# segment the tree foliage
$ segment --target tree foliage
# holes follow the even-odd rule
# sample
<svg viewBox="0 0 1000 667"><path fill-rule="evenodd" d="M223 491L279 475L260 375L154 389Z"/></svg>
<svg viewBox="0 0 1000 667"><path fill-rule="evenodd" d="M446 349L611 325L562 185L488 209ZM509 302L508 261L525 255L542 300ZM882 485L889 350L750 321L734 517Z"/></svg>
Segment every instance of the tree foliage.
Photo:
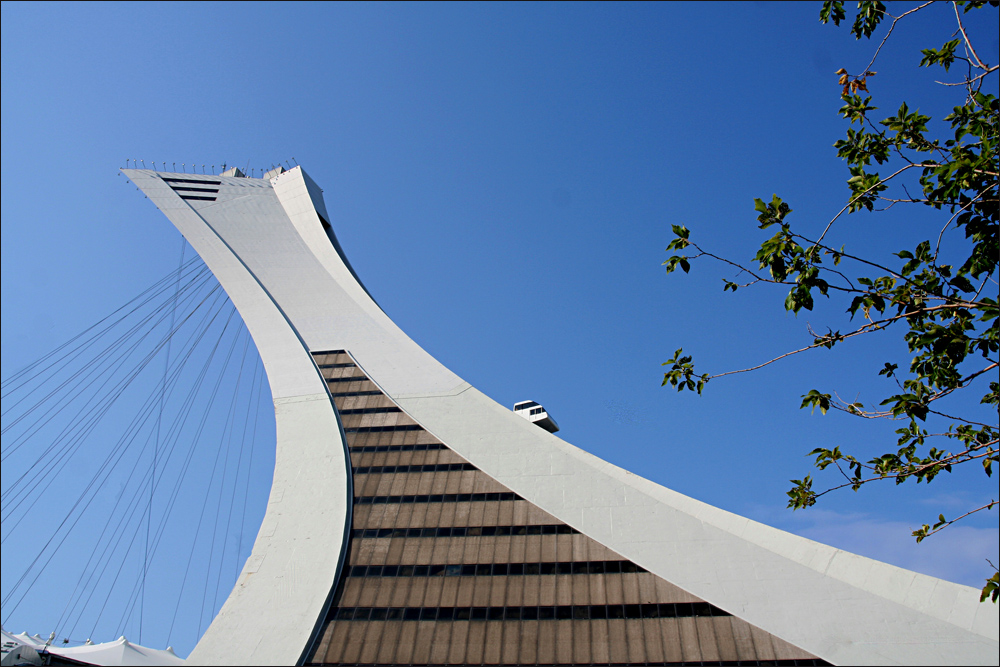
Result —
<svg viewBox="0 0 1000 667"><path fill-rule="evenodd" d="M927 483L963 464L980 465L989 477L998 458L1000 386L997 368L1000 349L1000 312L997 277L998 248L998 139L1000 135L1000 101L985 89L996 84L998 66L983 60L966 33L966 23L976 20L977 12L996 12L998 2L949 2L956 30L940 47L922 49L921 67L938 67L960 81L940 83L946 95L955 95L957 104L932 131L932 119L903 103L894 114L882 118L867 89L880 51L901 20L930 6L930 1L893 17L882 2L859 1L850 32L858 39L870 39L882 24L886 29L869 64L853 74L843 68L834 73L844 101L839 114L849 122L845 137L833 145L849 169L847 202L818 234L806 235L807 223L791 223L792 208L779 197L753 200L759 229L771 232L749 263L718 256L692 240L688 228L675 224L665 271L689 271L693 261L707 256L735 268L746 283L724 279L724 291L736 291L755 284L782 285L786 312L812 311L817 297L842 301L853 325L847 331L811 332L812 342L754 367L715 374L697 373L692 357L679 348L668 362L662 384L701 393L708 381L727 375L756 370L783 358L889 330L901 335L909 351L909 365L903 368L889 359L878 372L890 386L879 404L868 405L815 389L802 396L801 408L839 411L857 418L897 421L896 441L877 457L844 451L839 447L813 449L816 469L839 469L841 483L816 491L811 475L792 481L788 504L793 510L814 505L821 496L841 488L857 489L876 481ZM866 252L864 240L837 248L827 240L832 227L845 216L919 206L935 212L940 222L936 235L883 259ZM996 499L949 519L942 514L912 533L918 542L969 515L996 507ZM826 1L820 12L820 22L838 25L848 18L842 2ZM1000 592L995 565L981 596L996 603ZM970 397L992 408L986 421L968 406Z"/></svg>

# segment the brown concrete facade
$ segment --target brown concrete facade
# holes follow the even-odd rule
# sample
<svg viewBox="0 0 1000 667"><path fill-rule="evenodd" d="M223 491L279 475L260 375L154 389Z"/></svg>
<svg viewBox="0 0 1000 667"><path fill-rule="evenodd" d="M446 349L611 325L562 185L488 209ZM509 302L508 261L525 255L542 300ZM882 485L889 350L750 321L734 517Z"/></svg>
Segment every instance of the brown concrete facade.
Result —
<svg viewBox="0 0 1000 667"><path fill-rule="evenodd" d="M350 453L354 490L352 529L346 564L315 650L307 664L394 665L519 664L570 665L759 664L814 665L827 663L650 573L526 501L464 460L407 416L365 376L345 351L313 353L340 413Z"/></svg>

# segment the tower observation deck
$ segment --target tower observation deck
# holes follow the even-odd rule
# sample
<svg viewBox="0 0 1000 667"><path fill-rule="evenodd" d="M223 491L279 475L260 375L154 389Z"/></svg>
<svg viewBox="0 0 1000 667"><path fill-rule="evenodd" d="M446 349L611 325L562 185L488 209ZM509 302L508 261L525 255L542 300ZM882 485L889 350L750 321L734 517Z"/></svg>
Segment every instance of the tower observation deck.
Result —
<svg viewBox="0 0 1000 667"><path fill-rule="evenodd" d="M223 176L122 170L189 240L229 294L254 338L268 375L276 417L276 464L267 510L250 556L225 604L188 659L194 664L933 664L996 664L1000 623L996 605L979 603L979 591L887 565L783 532L686 497L587 454L477 391L420 348L381 310L358 279L335 236L320 189L300 167L251 179L236 171Z"/></svg>

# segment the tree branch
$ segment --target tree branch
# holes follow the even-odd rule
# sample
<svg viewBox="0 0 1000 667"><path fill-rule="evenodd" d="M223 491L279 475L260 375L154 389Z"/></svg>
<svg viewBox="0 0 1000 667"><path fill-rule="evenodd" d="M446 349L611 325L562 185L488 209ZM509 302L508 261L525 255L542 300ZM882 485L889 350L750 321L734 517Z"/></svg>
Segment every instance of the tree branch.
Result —
<svg viewBox="0 0 1000 667"><path fill-rule="evenodd" d="M875 470L874 465L863 463L852 457L845 459L837 459L833 461L840 472L848 481L815 494L813 498L818 498L830 492L851 486L859 486L878 481L892 479L904 479L915 476L922 472L934 467L940 467L948 465L954 465L968 461L978 460L996 455L996 450L991 449L985 452L970 454L970 452L977 452L985 447L995 444L999 441L995 440L972 447L962 452L919 466L914 469L894 474L881 475L864 479L857 479L849 476L840 465L840 461L847 460L866 470Z"/></svg>
<svg viewBox="0 0 1000 667"><path fill-rule="evenodd" d="M893 16L885 11L886 15L891 16L893 20L887 32L875 52L869 64L865 69L866 72L869 71L874 64L878 56L880 51L890 36L897 22L906 16L930 6L934 2L930 1L911 9L897 17Z"/></svg>
<svg viewBox="0 0 1000 667"><path fill-rule="evenodd" d="M944 86L970 86L979 80L1000 69L1000 65L995 65L987 69L982 73L973 78L960 82L947 82L935 81L935 83Z"/></svg>
<svg viewBox="0 0 1000 667"><path fill-rule="evenodd" d="M980 511L992 509L998 502L992 499L990 502L982 506L967 512L956 518L937 525L936 527L922 535L921 540L937 533L958 521Z"/></svg>
<svg viewBox="0 0 1000 667"><path fill-rule="evenodd" d="M816 246L821 242L836 220L855 203L867 194L879 184L885 183L907 170L914 167L937 166L936 163L910 163L895 172L885 179L880 179L879 183L875 184L852 199L832 218L816 242Z"/></svg>
<svg viewBox="0 0 1000 667"><path fill-rule="evenodd" d="M943 304L936 306L932 306L902 313L879 320L873 320L852 332L838 336L837 342L882 329L891 324L902 319L929 312L938 311L944 309L954 309L962 306L958 304ZM708 376L709 380L730 375L749 372L757 370L787 357L820 347L826 347L828 340L821 341L810 345L781 355L756 366L738 370L729 371L715 375ZM997 364L986 369L990 369Z"/></svg>
<svg viewBox="0 0 1000 667"><path fill-rule="evenodd" d="M957 2L952 3L959 29L962 35L966 45L976 62L976 66L980 69L986 69L986 66L982 62L976 53L967 35L962 21Z"/></svg>

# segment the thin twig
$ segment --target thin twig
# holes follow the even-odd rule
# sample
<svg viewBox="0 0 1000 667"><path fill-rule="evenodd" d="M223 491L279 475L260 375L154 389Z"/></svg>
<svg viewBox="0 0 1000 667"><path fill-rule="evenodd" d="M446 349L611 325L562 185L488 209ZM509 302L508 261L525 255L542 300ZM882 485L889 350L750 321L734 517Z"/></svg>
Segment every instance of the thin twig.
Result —
<svg viewBox="0 0 1000 667"><path fill-rule="evenodd" d="M817 246L821 242L835 221L856 202L878 185L887 182L904 171L914 167L937 166L936 164L924 164L926 163L915 164L911 163L903 167L886 178L880 181L850 200L830 221L816 242Z"/></svg>
<svg viewBox="0 0 1000 667"><path fill-rule="evenodd" d="M888 273L893 277L908 283L916 290L927 298L936 298L957 305L962 305L972 308L979 308L983 306L981 303L959 299L945 295L940 295L928 293L918 284L906 277L891 269L870 261L830 247L823 245L818 242L814 242L804 236L789 232L792 237L800 239L830 253L836 253L843 257L868 265Z"/></svg>
<svg viewBox="0 0 1000 667"><path fill-rule="evenodd" d="M927 2L906 12L897 17L892 17L893 21L884 37L875 52L870 62L864 71L866 72L870 70L878 56L881 49L887 41L893 30L896 23L904 17L910 14L918 11L934 3L932 2ZM892 16L892 15L885 12L887 15Z"/></svg>
<svg viewBox="0 0 1000 667"><path fill-rule="evenodd" d="M814 495L815 499L833 491L850 486L867 484L871 482L889 479L904 479L915 476L929 468L942 467L948 465L956 465L997 455L995 450L989 450L981 453L969 454L975 452L990 444L996 444L996 440L971 448L962 452L919 466L912 470L891 474L881 475L864 479L855 479L847 476L839 464L840 459L834 461L841 473L847 478L848 482L830 488ZM865 470L874 470L874 465L863 463L852 457L850 460Z"/></svg>
<svg viewBox="0 0 1000 667"><path fill-rule="evenodd" d="M953 520L947 521L923 535L923 539L935 534L946 528L956 522L970 515L980 511L992 509L998 502L992 499L990 502L978 508L969 511Z"/></svg>
<svg viewBox="0 0 1000 667"><path fill-rule="evenodd" d="M952 216L941 230L936 243L934 257L932 263L936 265L944 232L957 217L985 194L991 190L993 186L989 186L974 197L957 211Z"/></svg>
<svg viewBox="0 0 1000 667"><path fill-rule="evenodd" d="M984 65L976 53L965 31L962 21L957 2L952 2L959 29L961 32L967 47L975 59L977 66L981 69L985 69L986 66Z"/></svg>
<svg viewBox="0 0 1000 667"><path fill-rule="evenodd" d="M903 313L881 320L873 321L852 332L838 336L837 342L873 331L880 330L901 319L910 317L924 313L945 309L951 309L961 307L957 304L941 304L943 305L929 307ZM784 358L819 347L826 347L831 337L827 335L824 340L796 350L788 352L756 366L738 370L731 371L709 376L709 380L734 374L744 373L760 369Z"/></svg>
<svg viewBox="0 0 1000 667"><path fill-rule="evenodd" d="M861 410L856 408L852 409L852 405L841 399L838 394L837 399L841 404L831 403L831 408L866 419L882 419L897 420L903 418L893 414L892 410ZM958 382L956 386L950 387L933 394L923 402L925 406L949 395L955 391L966 387L976 378L998 367L999 363L993 362L988 366L971 374ZM995 426L956 416L928 408L928 412L944 418L986 428L994 428ZM897 385L901 387L897 379Z"/></svg>
<svg viewBox="0 0 1000 667"><path fill-rule="evenodd" d="M1000 69L1000 65L996 65L988 68L985 72L975 77L962 82L947 82L935 81L935 83L945 86L970 86L979 80Z"/></svg>

